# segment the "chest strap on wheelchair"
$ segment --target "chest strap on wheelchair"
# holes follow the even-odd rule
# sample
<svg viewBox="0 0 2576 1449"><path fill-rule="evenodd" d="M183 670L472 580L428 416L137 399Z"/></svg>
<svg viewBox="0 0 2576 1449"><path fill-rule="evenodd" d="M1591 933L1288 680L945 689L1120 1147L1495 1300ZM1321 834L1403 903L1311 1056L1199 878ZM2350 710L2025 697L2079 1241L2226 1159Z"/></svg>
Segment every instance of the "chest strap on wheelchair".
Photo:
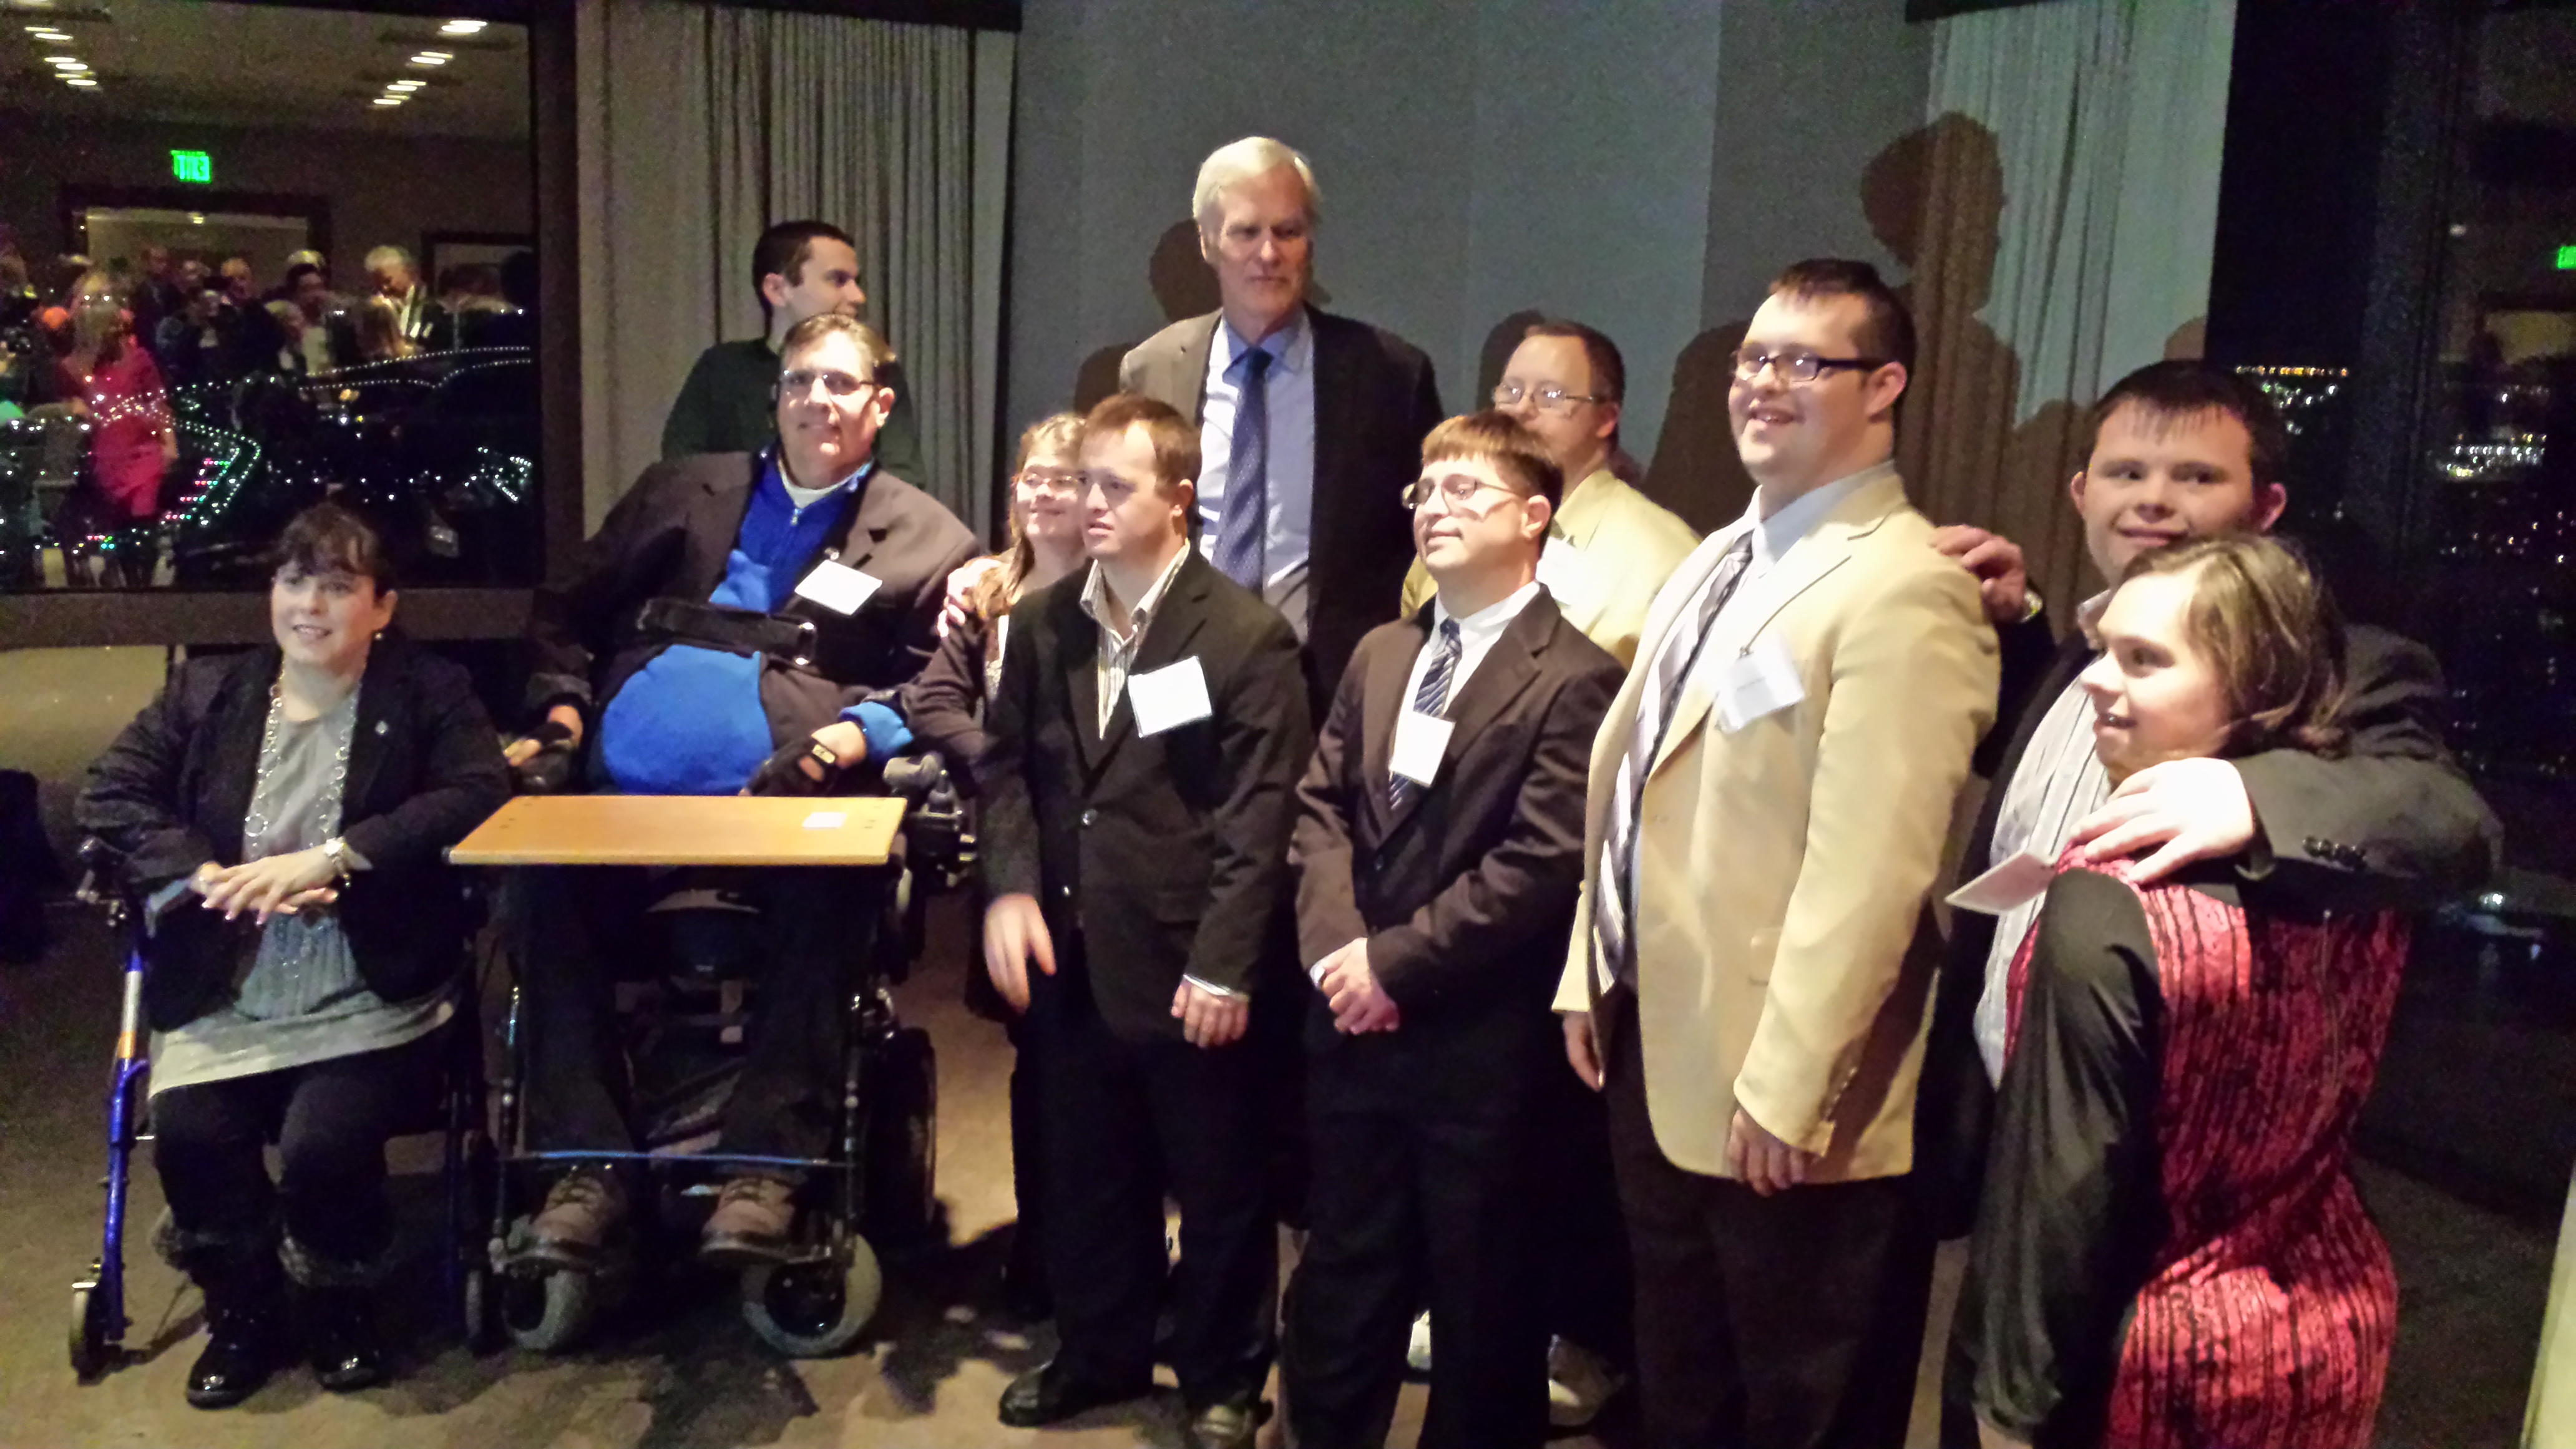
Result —
<svg viewBox="0 0 2576 1449"><path fill-rule="evenodd" d="M813 621L673 598L655 598L641 605L634 624L638 635L648 642L695 646L744 655L764 655L798 668L809 668L816 652L817 630Z"/></svg>

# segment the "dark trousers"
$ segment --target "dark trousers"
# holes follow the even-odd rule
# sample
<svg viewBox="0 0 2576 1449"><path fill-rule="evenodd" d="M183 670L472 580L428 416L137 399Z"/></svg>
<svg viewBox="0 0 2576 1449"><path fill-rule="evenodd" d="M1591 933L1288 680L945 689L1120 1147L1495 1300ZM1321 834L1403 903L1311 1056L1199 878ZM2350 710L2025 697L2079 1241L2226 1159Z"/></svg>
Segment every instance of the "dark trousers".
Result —
<svg viewBox="0 0 2576 1449"><path fill-rule="evenodd" d="M1623 1367L1634 1362L1633 1287L1626 1223L1622 1214L1610 1144L1607 1103L1577 1077L1558 1049L1543 1076L1536 1108L1536 1156L1539 1199L1545 1215L1544 1253L1532 1264L1545 1328Z"/></svg>
<svg viewBox="0 0 2576 1449"><path fill-rule="evenodd" d="M537 867L519 874L512 908L519 922L522 1023L527 1049L527 1136L537 1151L628 1150L636 1143L627 1112L624 1061L613 1009L618 962L643 949L646 907L678 884L670 874L624 867ZM869 948L879 909L876 879L853 871L784 868L747 872L726 882L748 886L762 913L758 986L747 1027L741 1071L719 1124L726 1153L803 1158L824 1156L836 1127L851 959Z"/></svg>
<svg viewBox="0 0 2576 1449"><path fill-rule="evenodd" d="M1905 1178L1804 1186L1764 1198L1736 1181L1683 1170L1664 1157L1649 1122L1634 1022L1618 1034L1607 1085L1610 1134L1634 1263L1638 1376L1648 1444L1663 1449L1748 1445L1779 1449L1901 1449L1911 1408L1930 1268L1931 1242L1915 1225L1919 1215Z"/></svg>
<svg viewBox="0 0 2576 1449"><path fill-rule="evenodd" d="M385 1198L385 1145L392 1136L428 1125L438 1101L443 1030L400 1046L251 1076L172 1088L153 1097L154 1159L168 1206L179 1265L200 1276L273 1258L279 1221L293 1244L289 1259L309 1264L325 1279L371 1278L391 1243L391 1218ZM274 1135L280 1150L282 1173L273 1185L264 1162L264 1144Z"/></svg>
<svg viewBox="0 0 2576 1449"><path fill-rule="evenodd" d="M1114 1389L1149 1383L1155 1359L1155 1327L1167 1273L1163 1206L1166 1190L1179 1203L1181 1256L1172 1295L1175 1323L1170 1359L1189 1406L1251 1402L1261 1392L1273 1352L1277 1240L1267 1198L1256 1056L1245 1043L1205 1050L1175 1039L1123 1041L1101 1021L1080 968L1080 942L1058 937L1060 976L1046 982L1030 1021L1045 1106L1048 1265L1064 1368L1076 1379Z"/></svg>
<svg viewBox="0 0 2576 1449"><path fill-rule="evenodd" d="M1396 1082L1350 1082L1351 1057L1403 1049L1392 1039L1349 1042L1309 1059L1310 1233L1287 1296L1283 1372L1288 1414L1298 1449L1356 1449L1383 1444L1401 1387L1406 1339L1417 1306L1429 1301L1434 1347L1429 1404L1419 1442L1427 1449L1536 1449L1547 1437L1546 1330L1530 1290L1542 1245L1535 1230L1531 1103L1544 1058L1500 1061L1449 1091L1408 1091Z"/></svg>

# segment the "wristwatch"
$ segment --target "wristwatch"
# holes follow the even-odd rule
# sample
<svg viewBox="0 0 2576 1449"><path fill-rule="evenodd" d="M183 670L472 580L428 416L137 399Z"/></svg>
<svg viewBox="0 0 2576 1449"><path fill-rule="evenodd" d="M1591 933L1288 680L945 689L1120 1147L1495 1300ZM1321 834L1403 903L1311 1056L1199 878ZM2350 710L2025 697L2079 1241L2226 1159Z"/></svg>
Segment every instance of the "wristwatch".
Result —
<svg viewBox="0 0 2576 1449"><path fill-rule="evenodd" d="M324 843L321 849L336 878L345 884L350 878L351 873L347 863L345 841L339 837L334 837Z"/></svg>

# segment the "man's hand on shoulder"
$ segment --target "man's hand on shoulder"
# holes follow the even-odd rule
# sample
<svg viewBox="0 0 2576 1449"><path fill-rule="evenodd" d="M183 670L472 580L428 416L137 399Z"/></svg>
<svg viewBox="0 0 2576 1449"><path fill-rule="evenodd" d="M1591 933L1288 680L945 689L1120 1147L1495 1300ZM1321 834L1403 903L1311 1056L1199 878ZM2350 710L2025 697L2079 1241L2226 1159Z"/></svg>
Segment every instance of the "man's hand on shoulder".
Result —
<svg viewBox="0 0 2576 1449"><path fill-rule="evenodd" d="M1999 628L2022 620L2030 611L2027 571L2022 549L2010 540L1986 530L1967 525L1950 525L1935 530L1932 547L1968 570L1978 580L1981 602L1991 623Z"/></svg>
<svg viewBox="0 0 2576 1449"><path fill-rule="evenodd" d="M2104 804L2076 824L2070 843L2086 846L2085 860L2097 864L2118 860L2154 846L2153 853L2123 870L2122 877L2136 886L2157 882L2187 864L2236 854L2253 842L2258 824L2242 777L2232 763L2222 759L2194 758L2169 761L2148 767L2125 779Z"/></svg>
<svg viewBox="0 0 2576 1449"><path fill-rule="evenodd" d="M999 557L988 556L968 561L953 570L947 577L942 608L937 627L938 636L944 639L954 627L963 626L971 612L971 594L986 576L1003 566Z"/></svg>

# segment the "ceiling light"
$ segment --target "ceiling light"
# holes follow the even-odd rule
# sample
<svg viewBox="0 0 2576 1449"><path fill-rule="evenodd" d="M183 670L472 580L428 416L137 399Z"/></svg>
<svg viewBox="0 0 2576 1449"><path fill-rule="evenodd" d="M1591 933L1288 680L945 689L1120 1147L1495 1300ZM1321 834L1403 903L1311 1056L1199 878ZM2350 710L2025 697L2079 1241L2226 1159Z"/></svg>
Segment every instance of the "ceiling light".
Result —
<svg viewBox="0 0 2576 1449"><path fill-rule="evenodd" d="M426 50L411 57L410 64L418 66L441 66L454 57L451 52Z"/></svg>
<svg viewBox="0 0 2576 1449"><path fill-rule="evenodd" d="M476 34L486 28L488 22L477 19L451 19L439 27L439 34L451 36L468 36Z"/></svg>
<svg viewBox="0 0 2576 1449"><path fill-rule="evenodd" d="M95 88L99 85L95 79L83 76L65 76L67 85L77 88Z"/></svg>
<svg viewBox="0 0 2576 1449"><path fill-rule="evenodd" d="M50 55L43 58L47 64L66 69L86 69L85 65L76 56L64 55Z"/></svg>
<svg viewBox="0 0 2576 1449"><path fill-rule="evenodd" d="M200 212L190 212L187 217L192 225L204 225L206 216Z"/></svg>
<svg viewBox="0 0 2576 1449"><path fill-rule="evenodd" d="M390 96L374 98L372 105L379 107L395 107L404 103L405 97Z"/></svg>
<svg viewBox="0 0 2576 1449"><path fill-rule="evenodd" d="M58 66L56 72L60 77L71 77L89 73L90 68L83 64L76 62L69 65Z"/></svg>
<svg viewBox="0 0 2576 1449"><path fill-rule="evenodd" d="M387 91L397 93L407 93L421 88L425 83L415 79L407 79L389 83Z"/></svg>
<svg viewBox="0 0 2576 1449"><path fill-rule="evenodd" d="M41 40L54 43L70 43L71 37L68 33L49 26L31 25L23 28L30 34Z"/></svg>

